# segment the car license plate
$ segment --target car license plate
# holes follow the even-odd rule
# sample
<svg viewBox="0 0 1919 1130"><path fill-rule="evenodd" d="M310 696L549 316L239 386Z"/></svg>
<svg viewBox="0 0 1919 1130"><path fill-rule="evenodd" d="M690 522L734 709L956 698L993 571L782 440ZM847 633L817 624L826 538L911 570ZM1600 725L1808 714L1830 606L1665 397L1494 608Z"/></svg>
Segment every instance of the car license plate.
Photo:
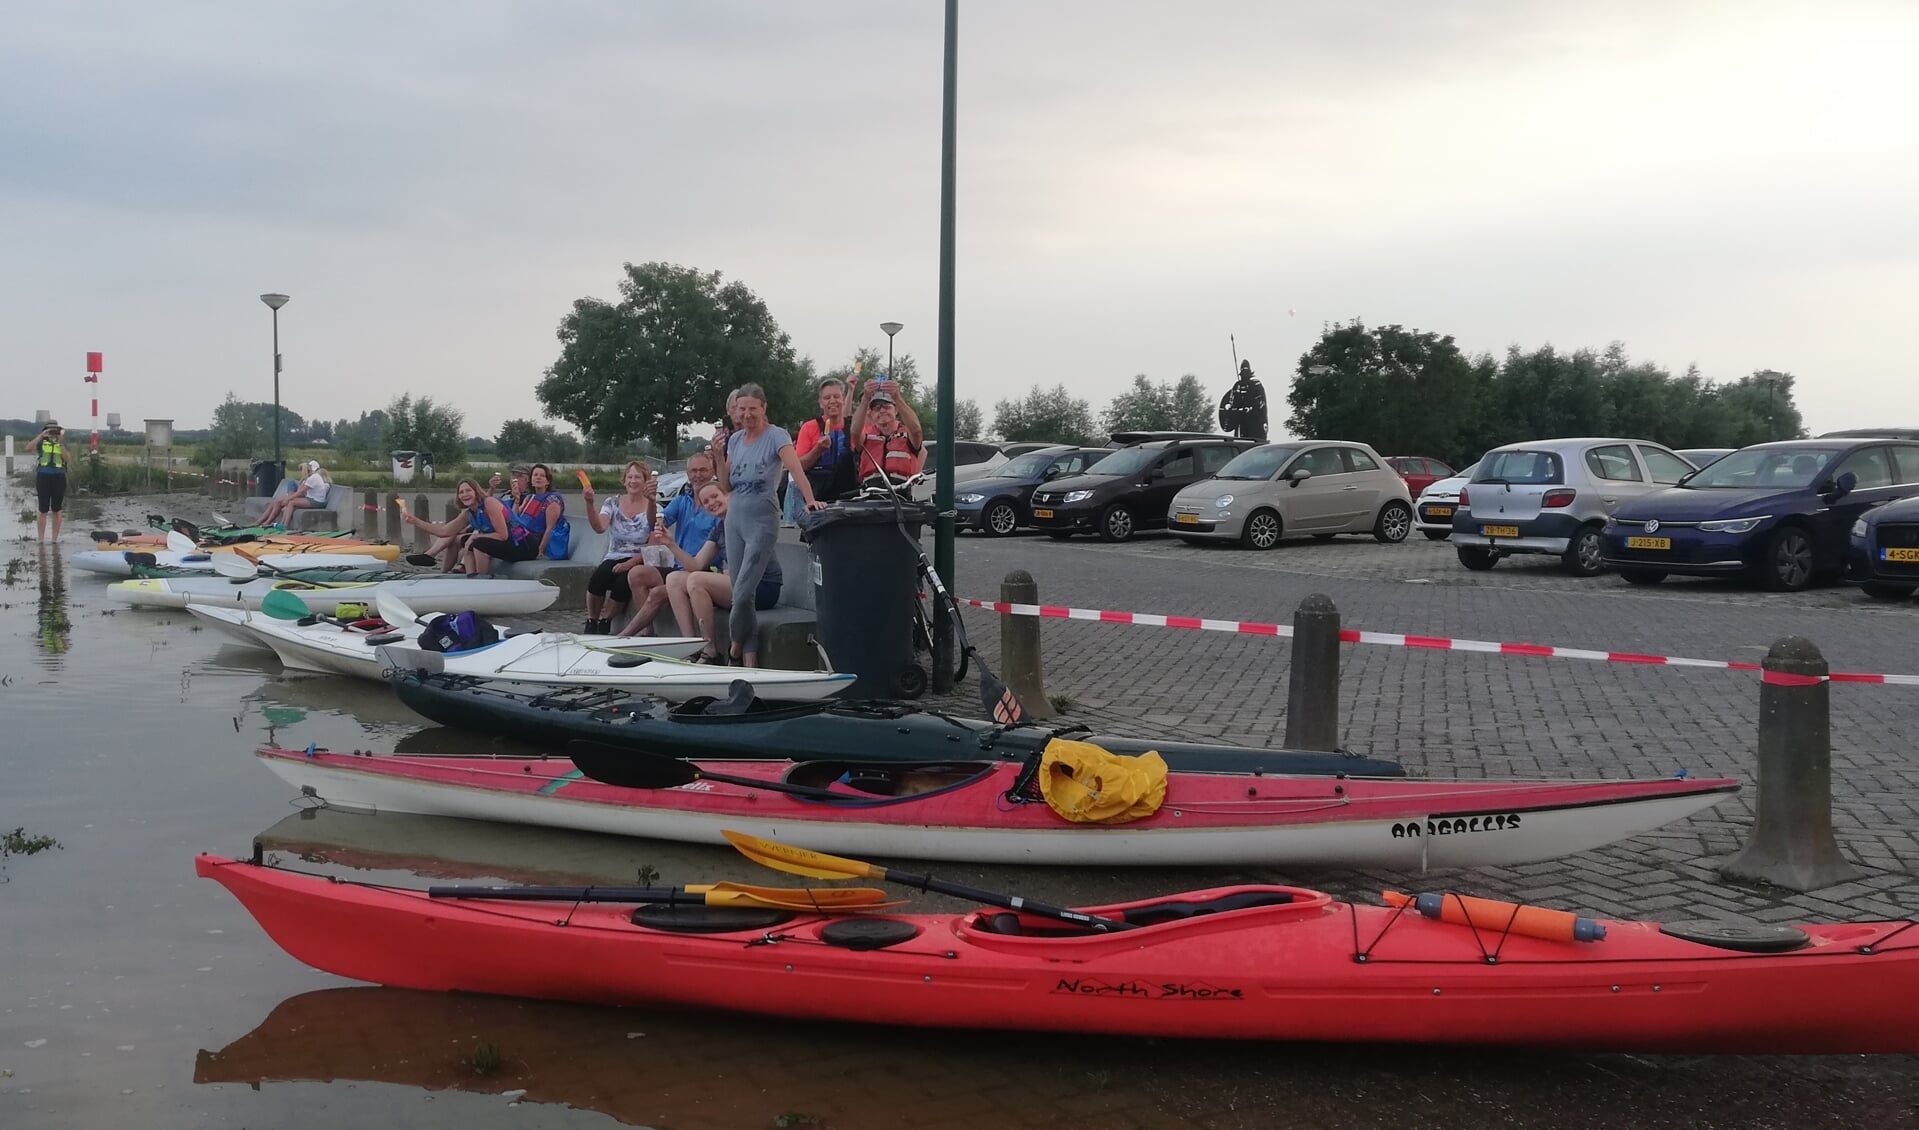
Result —
<svg viewBox="0 0 1919 1130"><path fill-rule="evenodd" d="M1043 519L1050 519L1055 516L1054 511L1050 509L1035 509L1032 511L1033 517Z"/></svg>
<svg viewBox="0 0 1919 1130"><path fill-rule="evenodd" d="M1440 518L1451 517L1454 512L1454 508L1447 506L1429 506L1426 510L1426 516L1429 518Z"/></svg>
<svg viewBox="0 0 1919 1130"><path fill-rule="evenodd" d="M1175 517L1175 522L1181 524L1195 525L1199 523L1199 517L1194 514L1177 514Z"/></svg>
<svg viewBox="0 0 1919 1130"><path fill-rule="evenodd" d="M1662 537L1628 537L1625 542L1628 549L1657 550L1671 550L1671 539Z"/></svg>
<svg viewBox="0 0 1919 1130"><path fill-rule="evenodd" d="M1497 537L1516 538L1521 535L1517 526L1492 525L1481 526L1481 536L1492 538Z"/></svg>
<svg viewBox="0 0 1919 1130"><path fill-rule="evenodd" d="M1888 562L1919 563L1919 548L1882 548L1881 553L1881 559Z"/></svg>

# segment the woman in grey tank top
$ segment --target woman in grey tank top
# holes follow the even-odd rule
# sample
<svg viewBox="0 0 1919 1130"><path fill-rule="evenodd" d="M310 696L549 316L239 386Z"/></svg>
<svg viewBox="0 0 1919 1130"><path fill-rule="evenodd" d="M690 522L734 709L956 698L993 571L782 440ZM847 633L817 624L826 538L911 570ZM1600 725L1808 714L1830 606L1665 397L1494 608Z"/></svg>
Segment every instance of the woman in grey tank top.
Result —
<svg viewBox="0 0 1919 1130"><path fill-rule="evenodd" d="M816 500L788 432L767 422L765 393L761 385L748 383L736 390L732 412L737 426L719 447L716 465L718 481L732 493L725 529L725 560L735 593L753 594L775 552L780 516L776 492L782 472L792 476L791 489L799 490L808 510L824 509L825 504ZM757 614L750 598L735 600L728 621L734 661L757 666Z"/></svg>

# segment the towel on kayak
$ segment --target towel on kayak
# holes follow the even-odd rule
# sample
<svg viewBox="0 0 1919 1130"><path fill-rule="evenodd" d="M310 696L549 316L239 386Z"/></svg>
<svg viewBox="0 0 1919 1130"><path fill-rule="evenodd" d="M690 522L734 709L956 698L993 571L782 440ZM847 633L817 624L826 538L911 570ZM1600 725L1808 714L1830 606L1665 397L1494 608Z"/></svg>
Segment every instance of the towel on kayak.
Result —
<svg viewBox="0 0 1919 1130"><path fill-rule="evenodd" d="M1046 745L1040 767L1040 788L1047 805L1064 818L1072 822L1114 824L1134 821L1151 815L1159 808L1166 794L1167 765L1158 753L1150 751L1136 756L1116 755L1092 743L1055 738Z"/></svg>

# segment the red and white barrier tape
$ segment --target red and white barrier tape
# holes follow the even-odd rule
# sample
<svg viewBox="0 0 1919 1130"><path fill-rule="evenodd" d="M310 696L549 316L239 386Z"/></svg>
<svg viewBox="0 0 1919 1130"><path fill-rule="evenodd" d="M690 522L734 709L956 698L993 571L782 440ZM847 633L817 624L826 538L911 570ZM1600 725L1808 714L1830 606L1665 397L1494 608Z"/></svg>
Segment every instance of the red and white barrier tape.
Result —
<svg viewBox="0 0 1919 1130"><path fill-rule="evenodd" d="M1919 686L1919 675L1836 672L1826 676L1810 676L1764 671L1759 663L1713 660L1528 644L1400 634L1342 629L1340 639L1346 643L1635 664L1762 672L1762 682L1791 686L1815 685L1821 681ZM1254 622L962 599L964 605L1003 614L1287 638L1294 634L1290 625Z"/></svg>

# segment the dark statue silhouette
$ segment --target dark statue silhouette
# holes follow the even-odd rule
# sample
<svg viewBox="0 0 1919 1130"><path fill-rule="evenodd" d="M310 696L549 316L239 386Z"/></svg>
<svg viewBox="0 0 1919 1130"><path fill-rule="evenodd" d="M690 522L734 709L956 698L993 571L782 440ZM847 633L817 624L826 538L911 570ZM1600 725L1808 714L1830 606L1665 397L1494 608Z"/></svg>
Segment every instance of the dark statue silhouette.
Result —
<svg viewBox="0 0 1919 1130"><path fill-rule="evenodd" d="M1220 427L1238 437L1263 442L1268 438L1268 417L1265 392L1262 383L1255 378L1249 362L1241 361L1237 381L1222 397L1219 408Z"/></svg>

